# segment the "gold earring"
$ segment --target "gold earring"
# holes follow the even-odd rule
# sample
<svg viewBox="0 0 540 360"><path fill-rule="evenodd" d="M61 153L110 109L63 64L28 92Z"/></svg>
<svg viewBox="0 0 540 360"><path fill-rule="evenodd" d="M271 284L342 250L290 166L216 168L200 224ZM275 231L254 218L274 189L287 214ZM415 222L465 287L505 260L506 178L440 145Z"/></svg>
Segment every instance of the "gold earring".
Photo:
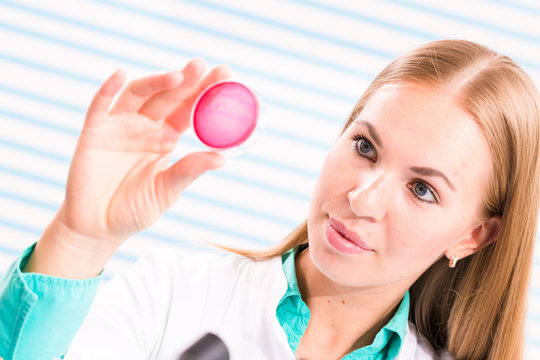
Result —
<svg viewBox="0 0 540 360"><path fill-rule="evenodd" d="M449 268L455 268L456 264L458 260L458 257L454 255L452 256L451 257L449 261Z"/></svg>

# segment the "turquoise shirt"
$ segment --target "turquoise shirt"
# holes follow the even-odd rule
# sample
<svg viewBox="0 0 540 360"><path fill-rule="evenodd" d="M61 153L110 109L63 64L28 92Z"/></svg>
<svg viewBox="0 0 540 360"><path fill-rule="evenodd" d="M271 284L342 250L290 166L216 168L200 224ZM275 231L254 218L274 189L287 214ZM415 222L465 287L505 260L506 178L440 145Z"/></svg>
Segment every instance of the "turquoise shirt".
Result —
<svg viewBox="0 0 540 360"><path fill-rule="evenodd" d="M310 317L310 310L304 302L301 297L297 282L295 264L295 258L298 248L296 248L282 255L283 268L288 282L288 289L278 305L276 312L277 317L282 327L287 335L289 344L295 354L302 337L307 327ZM377 334L372 344L356 350L342 358L342 360L382 360L393 359L397 356L404 341L407 329L409 310L409 293L407 292L394 316Z"/></svg>
<svg viewBox="0 0 540 360"><path fill-rule="evenodd" d="M25 360L61 358L67 350L74 336L87 314L100 283L101 276L89 279L77 280L66 279L38 274L21 272L34 248L34 244L26 250L11 266L0 284L0 356L5 360Z"/></svg>
<svg viewBox="0 0 540 360"><path fill-rule="evenodd" d="M21 271L35 247L31 246L12 264L0 285L0 357L6 360L24 360L62 358L87 314L100 283L101 276L89 279L77 280L66 279ZM290 347L295 352L311 316L309 310L301 298L296 279L294 257L296 250L282 255L283 267L288 283L288 290L281 300L276 311L277 318L287 335ZM399 351L406 332L409 303L409 298L407 292L393 318L389 322L376 336L372 345L356 350L343 358L347 360L360 359L393 359Z"/></svg>

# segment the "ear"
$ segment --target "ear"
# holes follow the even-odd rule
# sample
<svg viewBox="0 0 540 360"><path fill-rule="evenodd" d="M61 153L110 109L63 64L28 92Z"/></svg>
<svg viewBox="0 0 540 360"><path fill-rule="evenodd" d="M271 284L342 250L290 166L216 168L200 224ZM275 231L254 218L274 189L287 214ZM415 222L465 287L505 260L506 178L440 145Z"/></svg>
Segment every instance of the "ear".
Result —
<svg viewBox="0 0 540 360"><path fill-rule="evenodd" d="M458 259L462 259L477 252L478 251L496 241L501 228L501 220L500 215L494 215L493 217L475 227L469 235L450 248L446 250L445 254L448 259L455 257Z"/></svg>

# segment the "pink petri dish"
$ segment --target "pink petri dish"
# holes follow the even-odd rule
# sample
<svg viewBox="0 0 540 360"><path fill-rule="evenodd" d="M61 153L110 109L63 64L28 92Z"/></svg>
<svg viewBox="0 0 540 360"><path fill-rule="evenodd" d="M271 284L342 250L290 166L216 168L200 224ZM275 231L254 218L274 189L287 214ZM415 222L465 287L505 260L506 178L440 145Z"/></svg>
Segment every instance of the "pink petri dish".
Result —
<svg viewBox="0 0 540 360"><path fill-rule="evenodd" d="M259 115L259 103L254 93L246 86L237 82L231 81L217 82L204 90L195 103L192 112L192 121L194 129L196 135L202 143L215 150L226 150L243 144L252 134L256 128Z"/></svg>

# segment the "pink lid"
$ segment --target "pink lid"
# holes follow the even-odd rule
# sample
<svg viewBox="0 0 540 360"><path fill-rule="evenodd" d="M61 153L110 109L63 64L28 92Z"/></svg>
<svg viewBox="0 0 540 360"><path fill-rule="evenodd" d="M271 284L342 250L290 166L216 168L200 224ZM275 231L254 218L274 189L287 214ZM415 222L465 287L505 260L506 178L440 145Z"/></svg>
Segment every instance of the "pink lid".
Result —
<svg viewBox="0 0 540 360"><path fill-rule="evenodd" d="M217 149L225 149L237 146L246 141L253 132L256 126L259 110L259 105L256 97L249 88L239 83L230 81L226 81L212 85L203 92L196 103L193 110L192 115L194 130L198 138L205 144L210 147Z"/></svg>

